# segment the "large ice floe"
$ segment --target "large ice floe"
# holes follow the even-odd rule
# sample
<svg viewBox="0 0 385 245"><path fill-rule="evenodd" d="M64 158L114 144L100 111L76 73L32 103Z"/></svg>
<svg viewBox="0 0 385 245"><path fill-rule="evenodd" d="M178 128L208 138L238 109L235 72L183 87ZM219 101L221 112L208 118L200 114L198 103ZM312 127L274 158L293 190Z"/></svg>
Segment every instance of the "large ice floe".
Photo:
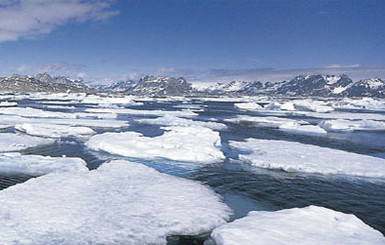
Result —
<svg viewBox="0 0 385 245"><path fill-rule="evenodd" d="M183 118L172 115L165 115L167 116L160 117L153 119L137 119L136 121L140 123L167 126L183 126L187 127L192 126L200 126L209 128L215 130L223 130L227 128L225 124L214 122L209 122L199 121L188 119Z"/></svg>
<svg viewBox="0 0 385 245"><path fill-rule="evenodd" d="M276 128L282 131L295 134L315 135L328 133L324 129L317 125L310 125L307 121L290 119L286 118L267 116L269 117L263 117L243 115L238 115L236 118L225 119L226 122L237 123L250 124L258 126Z"/></svg>
<svg viewBox="0 0 385 245"><path fill-rule="evenodd" d="M90 135L95 134L95 131L90 128L86 127L76 126L77 127L71 126L62 125L46 124L29 124L26 123L22 124L17 124L14 128L18 130L31 135L47 137L51 138L70 137L70 136L75 137L89 136Z"/></svg>
<svg viewBox="0 0 385 245"><path fill-rule="evenodd" d="M160 173L153 169L137 163L121 161L114 161L104 164L96 170L78 173L65 173L49 174L6 189L0 192L0 244L39 245L54 244L58 245L71 244L167 244L166 236L177 235L197 235L207 232L224 223L229 219L231 211L216 193L207 187L197 182Z"/></svg>
<svg viewBox="0 0 385 245"><path fill-rule="evenodd" d="M19 153L0 153L0 173L15 174L20 174L41 175L54 172L81 172L88 171L85 161L79 158L61 157L55 157L35 155L22 155Z"/></svg>
<svg viewBox="0 0 385 245"><path fill-rule="evenodd" d="M0 152L20 151L28 148L51 144L55 142L53 141L55 140L36 137L31 136L23 134L7 133L0 133Z"/></svg>
<svg viewBox="0 0 385 245"><path fill-rule="evenodd" d="M335 120L325 120L321 121L318 125L328 131L385 131L385 122L383 121L367 120L350 120L339 119Z"/></svg>
<svg viewBox="0 0 385 245"><path fill-rule="evenodd" d="M92 119L88 119L68 118L69 119L61 118L49 118L48 120L45 118L26 118L21 116L15 115L0 115L0 120L4 127L12 127L18 124L28 123L31 124L46 124L49 120L49 124L61 125L76 126L96 127L101 128L117 128L126 127L129 125L128 122L119 120Z"/></svg>
<svg viewBox="0 0 385 245"><path fill-rule="evenodd" d="M273 169L281 169L285 171L292 172L317 173L322 174L334 174L358 176L364 177L385 178L385 159L359 154L333 149L295 142L276 140L248 139L244 142L231 141L230 146L236 149L250 152L250 154L240 154L238 159L257 167Z"/></svg>
<svg viewBox="0 0 385 245"><path fill-rule="evenodd" d="M190 162L204 164L208 164L218 162L225 158L220 149L221 143L219 133L208 128L197 126L192 126L188 127L164 127L165 133L156 137L146 137L139 133L134 132L108 133L93 136L84 144L91 149L97 151L103 151L128 157L146 159L157 159L162 158L175 161Z"/></svg>
<svg viewBox="0 0 385 245"><path fill-rule="evenodd" d="M353 244L358 245L376 245L385 244L385 237L378 231L369 226L352 214L346 214L322 207L313 206L309 206L304 208L295 208L272 212L264 211L252 211L247 216L216 228L211 235L218 245L264 245L269 244L292 245L308 245L312 244L335 245L349 245Z"/></svg>

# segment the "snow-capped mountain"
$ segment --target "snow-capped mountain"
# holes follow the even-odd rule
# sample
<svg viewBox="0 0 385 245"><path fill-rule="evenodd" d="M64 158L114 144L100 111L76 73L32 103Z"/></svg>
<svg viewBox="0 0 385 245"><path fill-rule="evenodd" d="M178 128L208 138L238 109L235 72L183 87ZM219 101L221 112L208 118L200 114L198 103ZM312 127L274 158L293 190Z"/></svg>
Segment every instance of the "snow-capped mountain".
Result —
<svg viewBox="0 0 385 245"><path fill-rule="evenodd" d="M135 84L135 81L129 80L125 81L123 81L115 82L109 85L101 85L96 87L97 89L105 91L118 92L125 92L130 91Z"/></svg>
<svg viewBox="0 0 385 245"><path fill-rule="evenodd" d="M68 78L64 77L53 77L46 73L42 73L35 76L14 75L10 77L4 77L0 78L0 91L13 92L86 92L90 90L89 86L84 83L80 80L72 80Z"/></svg>
<svg viewBox="0 0 385 245"><path fill-rule="evenodd" d="M327 97L374 97L385 98L385 82L378 78L366 79L355 82L346 75L341 75L337 76L333 75L325 75L314 75L298 76L289 81L278 82L276 83L268 82L264 84L260 82L253 82L235 81L228 83L220 83L204 88L201 87L194 92L222 95L222 94L245 95L254 95L263 94L268 95L289 96L310 97L308 96Z"/></svg>

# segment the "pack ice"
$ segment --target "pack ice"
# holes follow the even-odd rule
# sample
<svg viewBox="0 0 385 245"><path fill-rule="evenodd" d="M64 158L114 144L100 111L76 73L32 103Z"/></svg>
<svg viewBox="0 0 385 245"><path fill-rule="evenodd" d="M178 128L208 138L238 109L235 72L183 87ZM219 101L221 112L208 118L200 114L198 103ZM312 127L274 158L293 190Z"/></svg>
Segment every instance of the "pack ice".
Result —
<svg viewBox="0 0 385 245"><path fill-rule="evenodd" d="M350 244L361 245L367 244L376 245L385 244L385 239L381 233L367 225L355 216L351 214L346 214L322 207L313 206L309 206L304 208L295 208L273 212L261 211L252 211L245 217L228 224L223 225L215 229L211 235L218 245L260 245L270 244L291 245L314 245L318 244L329 245L352 245Z"/></svg>
<svg viewBox="0 0 385 245"><path fill-rule="evenodd" d="M0 192L0 244L37 245L55 244L60 245L69 244L73 245L88 244L166 244L166 237L172 235L197 235L207 232L224 223L228 220L231 211L215 192L200 183L160 173L148 167L137 163L121 161L114 161L104 164L96 170L86 172L49 174L6 189Z"/></svg>
<svg viewBox="0 0 385 245"><path fill-rule="evenodd" d="M139 133L134 132L108 133L93 136L85 143L88 148L97 151L103 151L128 157L146 159L156 159L163 158L176 161L191 162L195 163L208 164L218 162L225 158L220 149L221 143L219 133L208 128L197 126L192 126L188 127L164 127L164 134L156 137L146 137Z"/></svg>
<svg viewBox="0 0 385 245"><path fill-rule="evenodd" d="M91 135L95 133L95 131L90 128L77 126L77 127L72 126L48 124L29 124L25 123L23 124L17 124L14 128L18 130L26 133L31 135L47 137L52 138L56 138L74 136L78 137L83 136Z"/></svg>
<svg viewBox="0 0 385 245"><path fill-rule="evenodd" d="M381 131L385 130L385 122L383 121L367 120L353 120L338 119L334 120L324 120L319 123L319 126L323 128L328 131L377 131L377 130Z"/></svg>
<svg viewBox="0 0 385 245"><path fill-rule="evenodd" d="M59 157L55 157L35 155L22 155L19 153L0 153L0 172L3 173L20 174L41 175L53 172L76 172L87 171L86 162L79 158Z"/></svg>
<svg viewBox="0 0 385 245"><path fill-rule="evenodd" d="M166 116L156 118L154 119L147 119L149 118L144 119L140 119L136 120L137 122L145 124L149 124L167 126L181 126L185 127L194 126L200 126L209 128L215 130L223 130L227 128L225 124L214 122L210 122L198 121L179 117L172 115L164 115Z"/></svg>
<svg viewBox="0 0 385 245"><path fill-rule="evenodd" d="M244 142L231 141L230 146L239 150L250 151L250 154L240 154L239 159L257 167L273 169L281 169L290 172L301 172L327 174L337 174L359 176L364 177L385 178L385 159L359 154L333 149L294 142L275 140L248 139Z"/></svg>
<svg viewBox="0 0 385 245"><path fill-rule="evenodd" d="M0 152L19 151L24 150L28 148L40 146L54 143L54 140L35 137L23 134L7 133L0 133Z"/></svg>

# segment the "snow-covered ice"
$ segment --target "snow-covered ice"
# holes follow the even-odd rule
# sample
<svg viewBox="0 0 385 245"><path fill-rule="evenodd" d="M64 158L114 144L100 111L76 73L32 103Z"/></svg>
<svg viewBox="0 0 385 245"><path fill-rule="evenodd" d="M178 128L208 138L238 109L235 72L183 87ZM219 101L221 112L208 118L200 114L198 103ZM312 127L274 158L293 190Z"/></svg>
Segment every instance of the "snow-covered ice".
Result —
<svg viewBox="0 0 385 245"><path fill-rule="evenodd" d="M272 140L252 139L251 138L243 142L230 141L230 146L239 150L250 151L250 154L240 154L239 159L257 167L273 169L281 169L285 171L292 172L317 173L322 174L335 174L379 178L385 178L385 159L349 152L307 144L278 140Z"/></svg>
<svg viewBox="0 0 385 245"><path fill-rule="evenodd" d="M69 119L61 118L26 118L21 116L15 115L0 115L0 120L2 124L12 127L18 124L28 123L35 124L46 124L48 120L50 125L51 124L63 125L74 126L96 127L100 128L117 128L126 127L129 125L128 122L119 120L94 119L90 119L68 118Z"/></svg>
<svg viewBox="0 0 385 245"><path fill-rule="evenodd" d="M53 144L55 141L51 139L47 139L43 138L35 137L23 134L9 133L0 133L0 152L20 151L28 148L35 147L43 145Z"/></svg>
<svg viewBox="0 0 385 245"><path fill-rule="evenodd" d="M280 117L267 116L267 117L254 116L242 115L238 115L238 116L234 118L227 119L223 120L227 122L236 123L253 124L265 127L270 127L277 128L281 126L282 125L289 123L293 123L303 125L308 125L309 123L305 121L286 118Z"/></svg>
<svg viewBox="0 0 385 245"><path fill-rule="evenodd" d="M246 103L235 103L234 106L239 109L247 111L255 111L256 109L260 109L264 108L257 103L255 102L248 102Z"/></svg>
<svg viewBox="0 0 385 245"><path fill-rule="evenodd" d="M385 244L385 237L378 231L369 226L352 214L346 214L322 207L314 206L309 206L304 208L296 208L277 211L273 212L263 211L252 211L245 217L223 225L215 229L211 235L218 245L264 245L269 244L292 245L308 245L312 244L333 245L349 245L353 244L358 245L376 245Z"/></svg>
<svg viewBox="0 0 385 245"><path fill-rule="evenodd" d="M319 123L319 126L323 128L328 131L385 131L385 122L383 121L367 120L353 120L337 119L335 120L324 120Z"/></svg>
<svg viewBox="0 0 385 245"><path fill-rule="evenodd" d="M22 155L19 153L0 153L0 172L10 174L20 174L41 175L54 172L81 172L88 171L88 168L86 166L86 162L80 158L60 157L55 157L35 155Z"/></svg>
<svg viewBox="0 0 385 245"><path fill-rule="evenodd" d="M166 236L177 235L197 235L208 232L216 227L225 223L229 218L231 211L216 193L207 187L197 182L160 173L146 166L136 163L121 161L115 161L104 164L96 170L78 173L63 173L49 174L6 189L0 192L0 244L36 245L57 244L166 244Z"/></svg>
<svg viewBox="0 0 385 245"><path fill-rule="evenodd" d="M91 149L97 151L103 151L128 157L146 159L156 159L163 158L176 161L188 162L204 164L208 164L218 162L225 158L220 149L221 143L219 133L208 128L199 126L179 127L164 127L165 133L156 137L146 137L139 133L134 132L108 133L93 136L84 144Z"/></svg>
<svg viewBox="0 0 385 245"><path fill-rule="evenodd" d="M143 110L124 108L89 108L85 110L86 112L95 113L103 113L107 114L111 113L118 114L139 115L144 116L160 116L171 115L181 117L193 117L198 116L198 114L190 110L171 111L159 110Z"/></svg>
<svg viewBox="0 0 385 245"><path fill-rule="evenodd" d="M182 126L186 127L193 126L200 126L209 128L215 130L223 130L227 128L225 124L214 122L210 122L198 121L189 119L181 118L176 116L170 115L165 115L167 116L160 117L153 119L137 119L136 121L140 123L157 125L168 126Z"/></svg>
<svg viewBox="0 0 385 245"><path fill-rule="evenodd" d="M299 123L295 122L288 122L279 126L279 130L284 131L290 133L296 134L311 135L315 135L326 134L327 132L326 130L321 127L317 125L303 125Z"/></svg>
<svg viewBox="0 0 385 245"><path fill-rule="evenodd" d="M53 138L68 137L72 136L75 137L88 136L96 133L95 132L95 131L90 128L86 127L78 126L54 125L56 124L31 124L26 123L22 124L19 124L15 125L15 129L31 135L46 137Z"/></svg>

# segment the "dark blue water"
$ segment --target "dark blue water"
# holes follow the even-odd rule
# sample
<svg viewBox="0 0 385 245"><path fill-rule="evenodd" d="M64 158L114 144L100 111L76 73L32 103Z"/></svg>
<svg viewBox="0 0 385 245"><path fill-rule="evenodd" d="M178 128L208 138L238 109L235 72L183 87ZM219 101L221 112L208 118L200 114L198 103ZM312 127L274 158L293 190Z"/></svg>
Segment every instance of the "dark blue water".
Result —
<svg viewBox="0 0 385 245"><path fill-rule="evenodd" d="M202 182L209 186L222 195L225 201L234 211L233 219L242 217L252 210L268 210L272 211L295 207L304 207L310 205L316 205L326 207L341 212L354 214L366 223L385 234L385 180L364 178L356 178L344 176L290 173L282 171L256 168L232 159L238 159L238 152L229 148L227 143L231 140L242 140L247 138L276 139L294 141L385 158L385 132L366 132L332 133L325 136L316 136L298 135L282 132L272 128L258 127L247 125L227 123L228 129L220 132L222 143L222 150L226 156L225 161L202 167L190 166L182 166L166 160L151 161L139 159L128 159L141 162L162 172ZM79 157L87 161L89 169L95 169L106 160L118 159L122 157L101 152L97 153L88 151L84 146L82 142L76 139L66 138L59 141L52 145L25 150L22 154L38 154L42 155ZM196 120L207 120L215 117L220 123L224 119L233 117L240 114L249 114L235 109L232 103L205 102L207 106ZM118 120L126 120L130 122L130 126L120 131L136 131L150 137L161 135L163 131L159 126L136 124L134 115L121 115ZM146 102L144 106L134 108L149 110L153 109L180 110L180 108L173 107L182 103L177 101L164 103ZM0 189L6 188L17 183L22 183L33 176L12 176L0 175ZM208 234L201 237L174 237L170 238L169 244L202 244ZM41 107L40 102L25 100L21 106ZM59 111L83 111L86 105L76 105L77 109L61 110ZM307 118L303 116L299 118L315 124L320 120L313 118Z"/></svg>

